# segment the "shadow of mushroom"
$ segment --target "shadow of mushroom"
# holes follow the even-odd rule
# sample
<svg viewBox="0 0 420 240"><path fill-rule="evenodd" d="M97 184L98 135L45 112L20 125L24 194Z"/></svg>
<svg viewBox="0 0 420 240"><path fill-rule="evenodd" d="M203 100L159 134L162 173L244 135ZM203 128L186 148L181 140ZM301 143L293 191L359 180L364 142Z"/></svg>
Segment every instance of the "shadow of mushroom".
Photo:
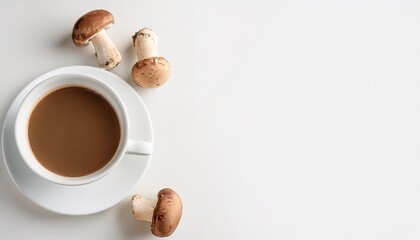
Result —
<svg viewBox="0 0 420 240"><path fill-rule="evenodd" d="M130 239L135 237L141 239L147 237L152 237L153 235L150 230L150 223L146 222L140 222L135 220L133 216L129 199L124 199L121 203L117 205L118 211L117 218L121 232L126 238Z"/></svg>
<svg viewBox="0 0 420 240"><path fill-rule="evenodd" d="M120 74L120 75L128 84L134 88L137 86L132 79L131 70L133 65L136 61L135 50L133 45L132 42L128 41L127 42L122 51L123 52L124 60L123 58L124 64L124 73Z"/></svg>
<svg viewBox="0 0 420 240"><path fill-rule="evenodd" d="M77 60L74 64L80 65L97 66L96 56L92 52L91 46L85 48L81 48L74 45L73 40L72 42L71 34L64 34L62 35L57 37L56 43L55 50L62 52L65 52L66 55L72 55L77 54Z"/></svg>

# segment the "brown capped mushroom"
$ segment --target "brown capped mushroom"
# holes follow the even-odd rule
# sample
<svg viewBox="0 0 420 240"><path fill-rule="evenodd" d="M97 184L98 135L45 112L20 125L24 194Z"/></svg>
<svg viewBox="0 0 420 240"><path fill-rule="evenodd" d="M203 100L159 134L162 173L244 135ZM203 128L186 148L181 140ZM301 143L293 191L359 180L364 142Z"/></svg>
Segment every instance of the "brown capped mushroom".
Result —
<svg viewBox="0 0 420 240"><path fill-rule="evenodd" d="M94 46L98 63L100 67L106 69L110 69L118 65L122 58L120 53L111 40L107 34L105 29L111 27L114 23L114 19L113 15L109 12L105 10L94 10L87 13L78 19L74 26L72 36L73 41L76 46L81 47L87 46L91 41Z"/></svg>
<svg viewBox="0 0 420 240"><path fill-rule="evenodd" d="M133 37L133 43L136 50L138 61L132 68L132 77L135 83L141 87L150 88L155 88L160 86L164 84L168 79L170 75L170 65L168 61L164 58L158 55L157 42L158 44L158 38L155 33L151 30L147 28L143 28L136 33Z"/></svg>
<svg viewBox="0 0 420 240"><path fill-rule="evenodd" d="M143 198L137 194L132 197L132 207L133 215L136 220L146 221L151 222L151 230L154 235L158 237L166 237L171 235L176 229L181 218L183 209L182 202L179 196L176 192L168 188L166 188L159 191L157 195L158 199L156 200L147 199Z"/></svg>

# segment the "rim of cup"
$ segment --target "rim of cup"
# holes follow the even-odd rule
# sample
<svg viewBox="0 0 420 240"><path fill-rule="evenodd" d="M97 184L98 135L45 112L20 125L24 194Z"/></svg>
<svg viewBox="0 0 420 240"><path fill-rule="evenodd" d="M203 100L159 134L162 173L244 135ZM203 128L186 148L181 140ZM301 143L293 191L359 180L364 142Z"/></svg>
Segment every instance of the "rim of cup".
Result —
<svg viewBox="0 0 420 240"><path fill-rule="evenodd" d="M120 97L111 87L99 79L89 76L77 74L61 74L50 77L33 87L29 93L27 94L19 107L15 124L15 136L17 148L27 166L35 173L41 177L51 182L63 185L81 185L90 183L100 179L110 173L118 164L122 159L125 154L127 148L129 128L128 114ZM118 147L110 161L102 168L90 174L78 177L68 177L57 174L47 169L41 164L37 160L32 150L28 137L28 129L29 119L33 110L42 99L53 92L66 87L81 87L86 88L104 97L110 104L117 115L120 127L120 141Z"/></svg>

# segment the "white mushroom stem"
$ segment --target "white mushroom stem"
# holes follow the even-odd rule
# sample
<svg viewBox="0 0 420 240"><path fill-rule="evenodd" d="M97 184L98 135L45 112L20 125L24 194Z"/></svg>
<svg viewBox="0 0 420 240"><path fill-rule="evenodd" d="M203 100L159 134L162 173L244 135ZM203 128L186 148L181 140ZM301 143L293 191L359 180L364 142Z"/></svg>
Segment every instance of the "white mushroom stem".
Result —
<svg viewBox="0 0 420 240"><path fill-rule="evenodd" d="M143 198L137 194L133 196L132 201L132 207L133 215L136 220L152 222L153 214L155 208L158 200L154 200Z"/></svg>
<svg viewBox="0 0 420 240"><path fill-rule="evenodd" d="M139 61L153 57L159 56L158 54L158 50L157 46L158 42L158 38L156 34L148 28L144 28L137 32L134 41L134 45L136 49L136 53L138 60Z"/></svg>
<svg viewBox="0 0 420 240"><path fill-rule="evenodd" d="M99 66L103 68L108 69L115 67L121 60L121 55L117 48L116 47L107 34L105 29L103 29L97 33L91 40L92 43L95 49L96 54Z"/></svg>

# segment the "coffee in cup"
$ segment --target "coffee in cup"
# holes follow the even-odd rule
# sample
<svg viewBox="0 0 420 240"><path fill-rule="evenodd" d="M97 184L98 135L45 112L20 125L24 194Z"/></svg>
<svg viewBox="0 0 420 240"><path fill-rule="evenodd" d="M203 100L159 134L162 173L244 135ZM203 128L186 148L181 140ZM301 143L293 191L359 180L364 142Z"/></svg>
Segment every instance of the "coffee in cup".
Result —
<svg viewBox="0 0 420 240"><path fill-rule="evenodd" d="M97 93L89 89L74 86L72 87L66 87L53 91L41 99L34 108L29 118L28 127L28 136L30 145L33 153L40 164L50 171L62 176L73 177L78 177L87 175L99 170L107 164L113 157L118 147L120 140L120 128L118 118L114 110L107 100Z"/></svg>

